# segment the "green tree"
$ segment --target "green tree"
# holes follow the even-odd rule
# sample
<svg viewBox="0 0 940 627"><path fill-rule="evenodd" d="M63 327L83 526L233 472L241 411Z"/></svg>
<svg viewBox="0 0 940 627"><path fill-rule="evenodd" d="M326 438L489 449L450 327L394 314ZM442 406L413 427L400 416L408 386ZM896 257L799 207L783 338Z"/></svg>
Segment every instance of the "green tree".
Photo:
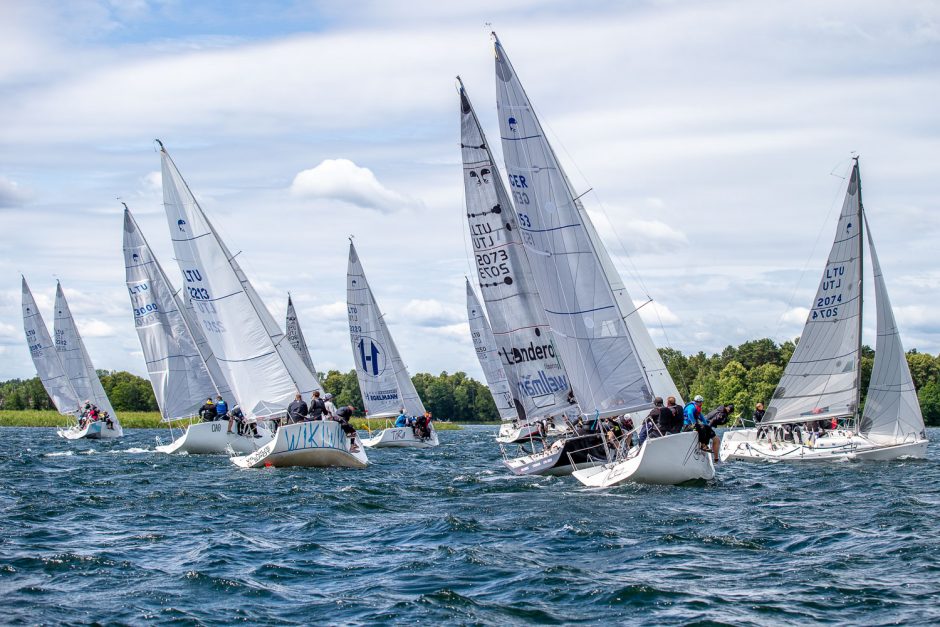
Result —
<svg viewBox="0 0 940 627"><path fill-rule="evenodd" d="M746 384L747 369L739 362L732 360L722 369L718 378L718 390L719 398L717 404L733 403L735 407L735 414L739 414L751 405L751 401Z"/></svg>

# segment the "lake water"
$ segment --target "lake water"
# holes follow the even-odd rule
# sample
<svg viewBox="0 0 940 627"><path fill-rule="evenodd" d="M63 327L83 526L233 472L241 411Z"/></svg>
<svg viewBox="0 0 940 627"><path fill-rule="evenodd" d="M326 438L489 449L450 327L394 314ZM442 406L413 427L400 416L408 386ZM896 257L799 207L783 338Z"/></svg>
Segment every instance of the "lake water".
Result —
<svg viewBox="0 0 940 627"><path fill-rule="evenodd" d="M940 624L940 430L930 429L929 460L796 466L734 463L719 466L717 480L706 485L675 487L626 486L604 491L583 489L573 478L513 478L501 467L493 427L439 433L443 445L434 450L370 450L373 465L366 470L302 469L236 470L225 457L171 457L152 452L160 431L134 430L117 442L66 442L49 429L0 429L0 623L50 623L359 624L419 622L426 624L575 624L723 622L737 624L801 623Z"/></svg>

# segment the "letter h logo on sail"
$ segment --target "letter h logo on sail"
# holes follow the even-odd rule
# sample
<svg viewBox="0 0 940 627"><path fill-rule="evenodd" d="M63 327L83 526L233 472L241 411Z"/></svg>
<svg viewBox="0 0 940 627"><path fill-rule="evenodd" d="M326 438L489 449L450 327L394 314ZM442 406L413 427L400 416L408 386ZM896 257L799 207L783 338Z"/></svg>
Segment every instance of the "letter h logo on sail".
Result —
<svg viewBox="0 0 940 627"><path fill-rule="evenodd" d="M374 342L370 338L369 343L369 352L367 355L365 342L366 338L361 338L358 345L363 372L370 373L374 376L378 376L379 372L379 368L378 357L380 352Z"/></svg>

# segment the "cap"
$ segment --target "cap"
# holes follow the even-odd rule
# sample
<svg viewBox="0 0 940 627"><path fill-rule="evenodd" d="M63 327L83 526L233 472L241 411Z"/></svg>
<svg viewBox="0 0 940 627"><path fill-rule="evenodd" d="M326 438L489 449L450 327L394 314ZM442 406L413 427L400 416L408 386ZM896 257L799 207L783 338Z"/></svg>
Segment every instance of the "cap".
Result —
<svg viewBox="0 0 940 627"><path fill-rule="evenodd" d="M324 399L327 400L331 400L333 397L334 396L330 393L326 393L324 396Z"/></svg>
<svg viewBox="0 0 940 627"><path fill-rule="evenodd" d="M703 402L704 400L704 398L700 395L696 395L693 400L695 402Z"/></svg>

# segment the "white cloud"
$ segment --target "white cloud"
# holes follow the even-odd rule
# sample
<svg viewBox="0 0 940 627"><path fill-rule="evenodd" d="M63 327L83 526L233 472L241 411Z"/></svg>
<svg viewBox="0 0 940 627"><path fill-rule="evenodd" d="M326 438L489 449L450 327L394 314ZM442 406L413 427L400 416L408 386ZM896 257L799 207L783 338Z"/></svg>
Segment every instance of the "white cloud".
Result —
<svg viewBox="0 0 940 627"><path fill-rule="evenodd" d="M781 321L785 323L796 324L802 325L806 322L810 309L803 307L793 307L785 312L781 317Z"/></svg>
<svg viewBox="0 0 940 627"><path fill-rule="evenodd" d="M0 208L16 207L25 203L29 199L29 195L18 183L0 175Z"/></svg>
<svg viewBox="0 0 940 627"><path fill-rule="evenodd" d="M76 320L79 330L83 338L103 337L112 337L115 333L115 329L109 324L101 320L95 319L89 319L87 320Z"/></svg>
<svg viewBox="0 0 940 627"><path fill-rule="evenodd" d="M17 329L13 325L0 321L0 337L9 338L14 338L21 334L17 332Z"/></svg>
<svg viewBox="0 0 940 627"><path fill-rule="evenodd" d="M402 309L400 318L422 326L437 327L445 327L456 324L465 317L465 312L460 308L443 303L435 299L414 299L408 301Z"/></svg>
<svg viewBox="0 0 940 627"><path fill-rule="evenodd" d="M320 305L313 307L313 312L318 319L333 320L348 320L347 302L343 301L337 301L328 304Z"/></svg>
<svg viewBox="0 0 940 627"><path fill-rule="evenodd" d="M680 318L665 305L656 301L633 300L634 306L638 308L641 318L651 330L657 329L661 326L669 327L676 326L680 323Z"/></svg>
<svg viewBox="0 0 940 627"><path fill-rule="evenodd" d="M381 184L370 169L359 166L347 159L326 159L314 168L302 171L295 176L290 188L291 194L303 198L337 200L363 208L376 210L382 212L392 212L400 209L416 206L417 201L392 190Z"/></svg>

